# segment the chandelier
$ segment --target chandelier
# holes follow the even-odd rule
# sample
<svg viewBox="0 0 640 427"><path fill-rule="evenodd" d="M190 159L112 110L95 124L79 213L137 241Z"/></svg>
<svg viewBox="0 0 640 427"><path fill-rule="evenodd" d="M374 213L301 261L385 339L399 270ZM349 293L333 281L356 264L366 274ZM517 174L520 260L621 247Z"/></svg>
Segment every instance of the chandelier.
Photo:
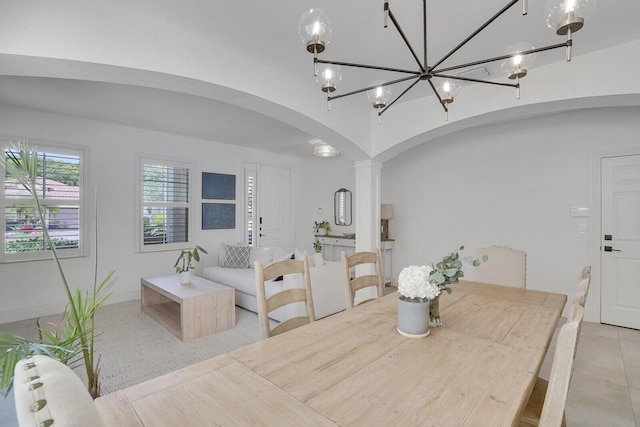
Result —
<svg viewBox="0 0 640 427"><path fill-rule="evenodd" d="M427 59L427 31L426 27L427 13L427 0L423 0L422 16L423 20L423 61L420 60L389 6L389 0L384 0L384 27L387 28L389 19L394 25L416 62L418 68L413 70L338 61L320 59L319 54L324 52L332 37L333 31L333 24L328 14L320 8L308 9L299 20L299 35L306 48L314 57L314 77L327 97L327 109L331 110L331 101L337 99L365 92L369 101L377 111L379 125L381 115L418 83L423 80L428 83L445 112L445 120L448 119L449 106L457 95L461 82L469 82L516 88L516 98L520 99L520 80L527 75L528 68L532 66L536 53L566 47L566 60L571 62L572 50L572 34L581 29L585 20L595 7L595 0L548 0L545 10L547 25L555 30L557 35L567 36L566 42L538 48L526 42L518 42L506 47L504 55L450 66L443 65L450 57L519 1L522 1L522 15L528 15L528 0L512 0L441 58L430 64ZM341 94L333 95L339 82L342 78L342 66L400 73L406 76L389 81L377 80L366 87ZM498 61L502 61L501 68L512 82L502 82L486 80L465 76L464 69ZM409 86L393 99L391 86L403 82L410 82Z"/></svg>

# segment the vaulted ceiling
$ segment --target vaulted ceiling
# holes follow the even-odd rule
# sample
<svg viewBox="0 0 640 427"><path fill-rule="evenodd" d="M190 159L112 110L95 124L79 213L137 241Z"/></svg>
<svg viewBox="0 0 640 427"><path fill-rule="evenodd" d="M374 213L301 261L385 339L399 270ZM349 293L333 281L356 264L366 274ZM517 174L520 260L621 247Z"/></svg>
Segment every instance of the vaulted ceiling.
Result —
<svg viewBox="0 0 640 427"><path fill-rule="evenodd" d="M334 36L322 58L400 68L416 69L415 62L394 27L383 29L383 1L361 0L299 0L251 0L220 2L153 0L103 2L72 0L65 2L3 2L0 24L0 103L82 117L102 121L303 156L310 156L309 140L319 136L338 146L344 154L355 159L373 156L390 148L370 146L371 141L391 139L386 136L407 127L407 116L384 114L380 128L364 94L333 101L332 112L326 112L326 103L313 78L312 56L307 53L297 34L298 19L307 8L320 6L334 19ZM505 46L524 39L537 47L564 42L544 21L544 1L529 1L529 14L523 17L518 3L447 61L451 65L502 55ZM427 2L427 62L432 65L506 4L506 0L462 1L431 0ZM574 68L579 74L580 57L640 40L640 3L636 0L601 0L581 31L574 35ZM418 0L390 0L390 6L418 55L422 57L422 2ZM447 125L427 83L422 81L394 106L397 110L424 108L431 124L423 130L436 130ZM346 67L337 94L369 85L373 80L399 77ZM565 62L565 51L561 49L539 54L529 76L522 82L524 103L532 94L526 90L530 79L533 88L544 86L544 82L535 83L536 70ZM457 120L454 112L463 102L474 107L464 118L478 118L485 107L491 112L493 97L463 97L461 92L458 103L452 105L451 123ZM592 84L606 86L608 79L625 79L631 74L618 64L605 64L612 72ZM479 68L480 78L506 80L495 62ZM390 144L400 144L409 134ZM397 95L404 87L393 87ZM495 87L492 91L512 91Z"/></svg>

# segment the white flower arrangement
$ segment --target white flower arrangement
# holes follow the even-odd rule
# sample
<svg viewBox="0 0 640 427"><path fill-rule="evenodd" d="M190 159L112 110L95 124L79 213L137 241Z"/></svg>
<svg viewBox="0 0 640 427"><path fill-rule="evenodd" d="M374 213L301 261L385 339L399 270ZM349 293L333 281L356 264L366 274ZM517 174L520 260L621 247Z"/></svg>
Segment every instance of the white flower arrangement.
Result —
<svg viewBox="0 0 640 427"><path fill-rule="evenodd" d="M407 299L412 299L431 300L439 296L441 292L440 287L430 281L430 275L433 270L431 266L417 266L413 265L404 268L399 275L398 284L398 292Z"/></svg>

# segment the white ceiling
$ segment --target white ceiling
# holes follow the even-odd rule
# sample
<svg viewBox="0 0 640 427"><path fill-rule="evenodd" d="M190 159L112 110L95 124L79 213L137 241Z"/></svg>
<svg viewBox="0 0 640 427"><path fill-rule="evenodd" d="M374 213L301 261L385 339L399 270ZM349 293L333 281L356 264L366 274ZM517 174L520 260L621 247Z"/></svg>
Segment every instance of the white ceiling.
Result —
<svg viewBox="0 0 640 427"><path fill-rule="evenodd" d="M295 2L288 0L251 0L218 2L155 0L140 0L127 6L167 20L177 26L224 43L238 51L298 79L312 79L312 56L306 52L297 35L298 19L304 10L320 5L334 20L334 39L321 57L328 59L412 69L416 69L415 62L394 27L382 28L383 0L299 0ZM207 98L165 90L97 82L2 75L0 79L0 103L38 109L176 134L309 157L311 150L306 142L314 137L291 126L257 113ZM537 47L564 42L544 21L544 1L530 0L528 17L521 16L519 3L448 60L448 66L501 55L506 45L525 39ZM428 63L432 64L505 5L506 0L429 0L428 5ZM574 56L640 39L640 0L600 0L593 15L574 37ZM418 0L390 0L391 8L417 53L422 57L422 3ZM360 88L379 78L388 80L399 76L382 76L366 70L346 68L338 92ZM536 66L564 60L564 49L537 54ZM422 81L407 95L406 99L429 95L429 86ZM501 78L499 68L494 64L487 67L492 78ZM361 94L363 106L367 100Z"/></svg>

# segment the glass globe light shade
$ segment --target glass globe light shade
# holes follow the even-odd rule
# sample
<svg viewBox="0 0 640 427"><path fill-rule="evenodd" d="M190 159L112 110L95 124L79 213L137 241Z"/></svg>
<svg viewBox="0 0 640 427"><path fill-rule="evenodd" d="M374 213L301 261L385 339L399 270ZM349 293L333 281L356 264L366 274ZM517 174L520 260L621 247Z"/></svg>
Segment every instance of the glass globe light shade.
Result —
<svg viewBox="0 0 640 427"><path fill-rule="evenodd" d="M595 8L596 0L548 0L545 7L545 13L547 25L559 34L566 34L567 25L570 23L572 32L578 31L582 26L584 21L591 16ZM578 18L579 22L572 22L574 18Z"/></svg>
<svg viewBox="0 0 640 427"><path fill-rule="evenodd" d="M387 102L392 96L392 90L389 85L385 86L379 86L384 83L381 79L376 81L372 82L370 86L377 86L373 89L371 89L366 92L368 100L372 104L374 108L381 108L385 106Z"/></svg>
<svg viewBox="0 0 640 427"><path fill-rule="evenodd" d="M338 65L330 64L326 64L322 63L324 64L319 64L318 73L316 77L316 82L320 85L323 92L332 92L336 90L336 85L342 78L342 67Z"/></svg>
<svg viewBox="0 0 640 427"><path fill-rule="evenodd" d="M308 51L314 53L314 45L317 53L321 53L324 49L325 45L331 41L333 33L333 24L331 19L327 13L322 9L317 8L313 8L304 12L300 19L298 28L299 36L302 42L306 46Z"/></svg>
<svg viewBox="0 0 640 427"><path fill-rule="evenodd" d="M515 74L519 74L518 77L523 77L526 75L526 71L534 65L536 56L534 52L526 55L517 55L501 62L501 70L511 78L516 78ZM529 51L535 49L533 45L527 42L521 41L509 45L504 51L504 55L511 55L511 54Z"/></svg>
<svg viewBox="0 0 640 427"><path fill-rule="evenodd" d="M438 92L443 100L448 103L453 102L453 100L458 94L460 87L460 82L456 80L445 79L440 82L441 83L437 86Z"/></svg>

